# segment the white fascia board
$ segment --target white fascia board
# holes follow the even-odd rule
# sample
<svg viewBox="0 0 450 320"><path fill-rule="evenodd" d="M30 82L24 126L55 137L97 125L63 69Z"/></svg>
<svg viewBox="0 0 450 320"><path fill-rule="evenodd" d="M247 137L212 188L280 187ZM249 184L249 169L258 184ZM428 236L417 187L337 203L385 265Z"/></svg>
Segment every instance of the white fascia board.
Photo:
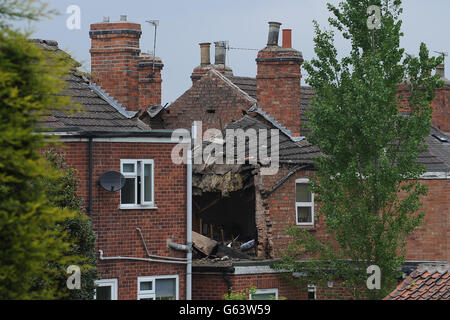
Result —
<svg viewBox="0 0 450 320"><path fill-rule="evenodd" d="M420 179L423 180L443 180L450 179L450 172L446 171L442 171L440 172L427 172L420 176Z"/></svg>
<svg viewBox="0 0 450 320"><path fill-rule="evenodd" d="M278 270L270 268L270 266L236 266L234 267L235 269L234 274L237 275L261 274L265 274L269 273L271 274L282 273L291 272L287 270Z"/></svg>
<svg viewBox="0 0 450 320"><path fill-rule="evenodd" d="M170 138L166 137L159 137L161 138L155 137L115 137L113 138L92 138L93 142L102 142L125 143L169 143L176 144L181 142L175 141ZM90 140L87 138L80 138L75 135L60 135L60 142L86 142Z"/></svg>

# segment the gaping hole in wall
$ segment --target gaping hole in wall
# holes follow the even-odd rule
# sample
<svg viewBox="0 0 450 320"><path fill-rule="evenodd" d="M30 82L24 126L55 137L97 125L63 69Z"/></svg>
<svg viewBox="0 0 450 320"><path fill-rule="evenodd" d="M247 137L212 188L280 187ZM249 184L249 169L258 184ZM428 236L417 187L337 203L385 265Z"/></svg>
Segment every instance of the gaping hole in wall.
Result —
<svg viewBox="0 0 450 320"><path fill-rule="evenodd" d="M253 182L253 175L251 166L243 165L234 167L218 166L209 170L194 170L193 215L194 247L197 251L194 257L199 258L209 257L213 258L222 257L246 259L257 255L257 241L258 237L255 218L255 188Z"/></svg>

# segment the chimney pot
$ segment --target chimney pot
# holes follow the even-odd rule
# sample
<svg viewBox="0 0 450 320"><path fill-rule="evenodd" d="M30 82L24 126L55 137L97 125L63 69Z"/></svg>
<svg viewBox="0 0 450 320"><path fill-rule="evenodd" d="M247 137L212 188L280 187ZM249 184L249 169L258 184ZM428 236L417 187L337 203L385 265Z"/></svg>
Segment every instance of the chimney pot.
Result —
<svg viewBox="0 0 450 320"><path fill-rule="evenodd" d="M279 31L280 29L281 23L277 22L268 22L269 26L269 30L268 41L267 45L270 46L278 46Z"/></svg>
<svg viewBox="0 0 450 320"><path fill-rule="evenodd" d="M282 47L285 48L292 48L292 30L290 29L283 29L282 32Z"/></svg>
<svg viewBox="0 0 450 320"><path fill-rule="evenodd" d="M226 61L226 53L227 41L217 41L219 42L214 42L215 46L215 64L218 65L225 65Z"/></svg>
<svg viewBox="0 0 450 320"><path fill-rule="evenodd" d="M210 47L211 43L200 43L201 53L201 66L205 66L210 65Z"/></svg>
<svg viewBox="0 0 450 320"><path fill-rule="evenodd" d="M127 15L121 15L120 17L120 21L124 22L127 21Z"/></svg>
<svg viewBox="0 0 450 320"><path fill-rule="evenodd" d="M443 63L439 65L436 68L436 73L440 75L443 78L445 78L445 66Z"/></svg>

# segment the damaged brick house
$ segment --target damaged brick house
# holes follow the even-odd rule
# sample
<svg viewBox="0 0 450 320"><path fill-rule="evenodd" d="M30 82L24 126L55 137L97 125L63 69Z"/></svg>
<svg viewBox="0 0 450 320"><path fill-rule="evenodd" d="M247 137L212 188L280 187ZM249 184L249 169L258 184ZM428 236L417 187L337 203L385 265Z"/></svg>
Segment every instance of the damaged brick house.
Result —
<svg viewBox="0 0 450 320"><path fill-rule="evenodd" d="M107 21L92 25L90 35L92 42L92 81L76 70L66 79L67 89L63 94L70 96L82 109L76 112L53 111L42 121L41 125L45 134L59 136L61 144L56 146L56 150L65 156L67 164L78 170L79 188L78 193L82 197L86 213L92 218L94 230L97 236L98 264L101 279L97 281L96 299L190 299L190 267L188 249L190 231L188 190L189 178L187 164L176 164L171 161L171 152L174 144L171 140L172 130L153 129L139 119L138 109L160 102L161 70L163 66L160 59L141 54L139 49L140 25L127 22L123 16L123 21L113 23ZM56 41L35 40L37 44L48 50L61 52Z"/></svg>
<svg viewBox="0 0 450 320"><path fill-rule="evenodd" d="M194 261L193 274L193 299L220 299L229 289L240 290L249 288L252 283L260 290L261 297L283 296L289 299L319 298L322 290L338 292L339 288L311 288L301 290L284 282L270 266L273 260L280 257L280 252L290 241L285 231L288 226L296 225L300 228L309 230L319 237L324 237L324 225L313 216L318 209L312 194L306 190L309 180L314 174L313 157L320 156L319 150L307 142L306 112L309 108L309 101L313 93L311 87L301 86L301 65L303 60L301 53L291 47L291 30L283 30L283 45L278 47L279 23L270 22L269 27L268 45L259 52L256 60L258 69L256 78L234 76L231 68L225 65L225 45L223 41L215 42L215 63L211 65L209 57L210 43L201 43L201 65L195 68L191 76L193 85L170 106L146 118L148 122L164 128L189 127L193 121L202 121L203 129L280 129L280 169L276 175L262 176L257 167L246 164L239 166L213 165L202 165L194 168L193 196L193 231L215 239L218 243L243 242L254 239L257 243L251 259L231 259L224 261L219 259L232 253L226 250L212 251L219 258ZM422 201L426 215L423 225L408 239L405 272L409 273L420 263L444 262L449 260L448 235L449 230L450 202L448 195L450 191L450 108L449 104L450 82L445 79L443 65L437 69L446 81L445 87L436 92L430 135L425 139L429 150L417 159L426 166L427 170L421 181L429 187L429 196Z"/></svg>
<svg viewBox="0 0 450 320"><path fill-rule="evenodd" d="M197 241L206 243L206 247L197 246L192 269L192 299L220 299L232 288L236 290L247 289L252 284L259 288L253 298L285 297L289 299L302 299L320 297L322 288L298 288L282 280L270 266L290 240L284 229L292 225L307 229L320 237L324 236L324 225L313 216L318 208L313 195L307 191L308 180L314 175L313 157L320 156L320 151L306 140L306 111L313 93L310 87L301 86L302 54L291 47L291 30L283 30L283 46L278 46L279 23L270 23L268 45L257 54L257 78L235 77L231 68L226 65L226 42L215 42L215 63L211 65L209 57L210 43L201 43L201 63L191 74L193 86L167 108L161 106L161 81L162 59L142 54L139 47L141 28L139 24L127 22L124 16L120 22L105 21L91 25L90 36L92 41L91 56L92 77L90 81L76 72L68 80L70 95L81 104L85 112L71 115L56 111L44 122L63 142L67 163L79 170L80 193L85 201L86 211L91 214L98 239L100 281L99 298L136 299L190 299L188 253L179 250L188 248L190 230ZM275 129L279 131L279 153L280 167L276 175L262 175L260 166L247 163L236 165L194 165L191 198L188 165L174 164L170 158L174 143L170 138L174 129L191 128L193 121L202 121L203 129ZM450 187L449 114L448 98L450 87L448 83L436 96L432 130L427 142L430 150L419 158L429 171L422 181L430 187L430 195L424 202L427 214L423 225L408 242L408 262L413 267L420 262L448 261L449 192ZM114 192L106 190L97 183L109 171L120 172L125 179L124 189ZM241 244L250 244L250 250L239 250ZM188 218L192 200L192 228ZM56 50L54 44L42 42L51 50ZM205 253L219 258L204 260ZM338 292L340 288L326 288Z"/></svg>

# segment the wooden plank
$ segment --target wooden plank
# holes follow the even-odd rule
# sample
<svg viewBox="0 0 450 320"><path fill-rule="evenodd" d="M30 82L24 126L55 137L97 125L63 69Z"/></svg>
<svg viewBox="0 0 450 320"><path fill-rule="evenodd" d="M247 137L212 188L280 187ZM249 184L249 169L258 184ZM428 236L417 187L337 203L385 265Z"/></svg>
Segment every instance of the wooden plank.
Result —
<svg viewBox="0 0 450 320"><path fill-rule="evenodd" d="M208 256L210 255L212 251L217 245L217 241L211 239L193 231L192 234L193 246L198 250Z"/></svg>

